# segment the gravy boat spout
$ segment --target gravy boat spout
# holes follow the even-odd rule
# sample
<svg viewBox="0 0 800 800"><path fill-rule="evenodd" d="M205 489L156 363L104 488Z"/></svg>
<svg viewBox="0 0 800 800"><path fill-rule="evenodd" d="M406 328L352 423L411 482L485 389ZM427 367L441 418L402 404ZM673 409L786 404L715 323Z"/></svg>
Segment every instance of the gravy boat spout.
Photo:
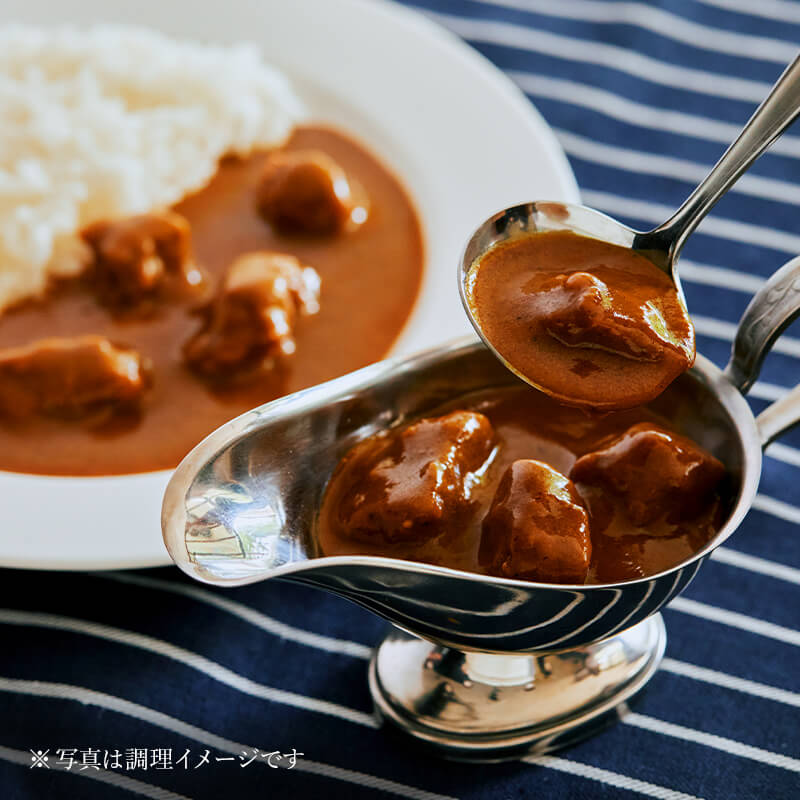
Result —
<svg viewBox="0 0 800 800"><path fill-rule="evenodd" d="M706 557L736 529L753 501L760 476L762 447L800 420L800 386L754 418L743 394L756 378L765 354L785 327L800 314L800 256L778 270L752 300L740 323L730 363L724 372L702 357L649 406L726 464L728 474L722 524L716 536L699 552L663 573L623 583L599 585L542 584L490 577L415 562L365 556L321 557L317 546L316 527L325 487L338 461L357 441L382 429L429 414L460 396L521 383L479 342L454 343L405 359L389 360L266 405L227 423L195 448L177 469L166 491L162 520L165 542L174 561L191 576L207 583L233 586L275 577L316 586L348 598L396 624L376 649L370 663L369 684L378 715L416 740L450 757L469 760L497 760L550 751L585 737L617 717L655 671L664 652L665 632L658 610L686 587Z"/></svg>
<svg viewBox="0 0 800 800"><path fill-rule="evenodd" d="M163 514L164 537L171 555L180 568L200 581L233 586L276 577L325 588L370 609L402 628L443 646L494 653L519 653L576 647L605 639L645 619L684 589L711 548L672 570L649 578L613 585L558 585L497 578L414 562L370 556L319 557L314 530L325 486L338 461L358 440L394 424L425 415L461 394L520 383L479 341L449 344L407 359L385 361L333 381L270 403L228 423L202 442L181 464L167 489ZM676 421L713 450L744 479L747 471L731 419L748 408L738 391L709 362L702 361L680 381L680 400L664 403L675 414L703 408L703 423L689 418ZM746 507L743 502L734 507L726 531L731 531Z"/></svg>

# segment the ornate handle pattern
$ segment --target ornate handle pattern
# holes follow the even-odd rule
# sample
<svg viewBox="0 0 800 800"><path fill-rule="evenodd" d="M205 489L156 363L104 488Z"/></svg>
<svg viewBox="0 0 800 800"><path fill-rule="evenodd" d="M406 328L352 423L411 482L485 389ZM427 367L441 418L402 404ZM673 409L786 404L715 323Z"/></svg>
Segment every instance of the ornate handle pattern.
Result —
<svg viewBox="0 0 800 800"><path fill-rule="evenodd" d="M800 257L796 257L779 269L755 295L742 316L734 342L730 361L725 371L730 380L745 394L757 378L765 357L778 337L791 322L800 315Z"/></svg>
<svg viewBox="0 0 800 800"><path fill-rule="evenodd" d="M725 371L726 375L743 393L747 392L757 378L764 360L775 341L790 323L800 316L800 255L787 263L771 276L766 283L755 295L742 316L733 345L731 357ZM765 410L759 417L757 421L765 445L785 430L800 421L800 386Z"/></svg>

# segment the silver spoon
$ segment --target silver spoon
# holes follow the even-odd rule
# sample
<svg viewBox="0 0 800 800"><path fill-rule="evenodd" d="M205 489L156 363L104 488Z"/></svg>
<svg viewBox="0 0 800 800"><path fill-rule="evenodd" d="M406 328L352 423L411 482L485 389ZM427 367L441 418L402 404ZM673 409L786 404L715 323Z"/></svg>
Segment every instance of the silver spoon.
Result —
<svg viewBox="0 0 800 800"><path fill-rule="evenodd" d="M519 235L557 230L566 230L628 248L646 257L670 277L685 309L685 301L677 267L678 256L687 238L721 197L763 152L800 114L800 55L786 69L735 140L706 177L681 206L667 221L650 231L639 232L588 206L539 201L514 206L493 215L479 227L467 244L459 266L459 285L463 305L474 328L497 358L517 375L546 393L549 387L541 383L542 376L525 376L499 352L484 330L469 297L469 285L482 256L495 245ZM581 401L581 396L569 398L560 393L559 399Z"/></svg>
<svg viewBox="0 0 800 800"><path fill-rule="evenodd" d="M325 486L335 466L354 443L380 430L429 414L454 397L518 383L481 343L444 346L408 359L387 361L270 403L227 423L200 443L179 465L165 493L162 515L163 539L175 563L197 581L231 587L275 577L314 586L354 601L403 629L389 634L376 651L370 664L370 688L380 715L420 741L459 759L499 759L555 749L598 730L648 681L664 653L665 633L657 611L683 590L712 551L737 528L757 493L762 447L800 420L800 387L755 418L740 391L755 381L764 354L786 325L800 313L800 262L798 258L773 275L745 312L726 374L702 357L663 394L658 411L724 461L731 473L726 520L713 540L691 558L660 574L619 584L569 585L540 584L473 574L427 564L369 556L323 556L314 533ZM515 221L536 231L545 221L637 249L646 236L671 269L684 238L731 183L797 114L796 62L786 73L730 151L671 221L647 235L638 233L589 208L536 203L502 212L509 225L495 225L469 244L477 255ZM731 156L747 133L757 140L746 156ZM763 118L769 107L780 119L767 128ZM692 200L705 187L706 200Z"/></svg>
<svg viewBox="0 0 800 800"><path fill-rule="evenodd" d="M663 573L618 584L590 585L542 584L475 574L422 563L372 556L325 556L319 552L315 532L325 485L340 459L359 439L430 413L458 396L520 384L480 342L447 345L409 358L388 360L267 404L225 424L197 446L178 467L165 493L162 520L165 544L176 564L196 580L225 587L276 578L314 586L350 599L428 642L395 630L378 648L370 666L370 687L380 714L419 740L459 758L507 758L532 748L543 753L591 733L651 677L664 651L664 631L657 611L683 590L712 551L735 531L754 500L761 472L761 448L800 421L800 386L755 418L742 393L755 381L765 354L786 326L800 315L800 256L777 271L756 295L740 322L729 366L724 373L702 356L659 397L655 410L727 464L730 481L724 521L715 537L700 551ZM303 619L304 607L286 608L287 619Z"/></svg>

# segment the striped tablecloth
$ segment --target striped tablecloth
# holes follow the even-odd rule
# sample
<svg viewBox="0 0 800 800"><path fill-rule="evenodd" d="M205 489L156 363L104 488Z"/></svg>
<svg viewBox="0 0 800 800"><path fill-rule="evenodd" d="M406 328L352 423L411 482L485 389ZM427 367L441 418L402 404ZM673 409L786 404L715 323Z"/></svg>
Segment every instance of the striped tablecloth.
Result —
<svg viewBox="0 0 800 800"><path fill-rule="evenodd" d="M0 798L245 797L349 798L581 798L634 797L780 800L800 797L800 437L796 431L768 449L758 500L739 531L716 552L693 585L664 612L669 634L667 657L639 706L620 725L555 756L493 766L456 765L419 754L375 728L365 679L367 659L384 623L343 600L294 585L265 583L228 592L211 592L170 569L78 576L0 570ZM800 39L800 3L783 0L661 0L655 3L596 0L416 0L415 6L471 43L518 82L554 128L572 163L586 202L642 228L663 221L709 169L797 50ZM800 252L800 136L788 134L743 178L703 224L687 246L681 269L702 352L720 365L726 362L735 322L766 275ZM756 411L784 393L800 376L800 340L787 332L750 395ZM265 754L299 752L294 769ZM33 768L36 751L49 760Z"/></svg>

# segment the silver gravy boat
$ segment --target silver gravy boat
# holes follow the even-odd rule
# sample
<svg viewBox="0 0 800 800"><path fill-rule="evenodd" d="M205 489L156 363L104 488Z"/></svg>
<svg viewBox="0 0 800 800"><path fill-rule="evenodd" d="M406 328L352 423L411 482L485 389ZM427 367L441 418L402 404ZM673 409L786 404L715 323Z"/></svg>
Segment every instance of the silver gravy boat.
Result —
<svg viewBox="0 0 800 800"><path fill-rule="evenodd" d="M310 585L344 596L396 625L375 650L370 666L369 685L380 717L453 758L490 760L555 749L583 737L617 717L657 668L665 647L665 630L658 611L686 587L710 553L733 533L752 504L759 480L763 447L800 420L800 386L754 418L744 397L773 341L800 311L800 261L798 257L781 268L754 297L740 323L729 365L723 372L703 357L651 405L726 464L730 473L726 522L712 541L692 558L663 573L643 579L608 585L553 585L490 577L414 562L367 556L319 557L314 533L325 484L340 458L360 438L427 413L462 394L520 382L478 341L445 345L409 358L388 360L262 406L227 423L199 444L177 468L164 497L162 522L165 543L176 564L192 577L210 584L236 586L274 577Z"/></svg>

